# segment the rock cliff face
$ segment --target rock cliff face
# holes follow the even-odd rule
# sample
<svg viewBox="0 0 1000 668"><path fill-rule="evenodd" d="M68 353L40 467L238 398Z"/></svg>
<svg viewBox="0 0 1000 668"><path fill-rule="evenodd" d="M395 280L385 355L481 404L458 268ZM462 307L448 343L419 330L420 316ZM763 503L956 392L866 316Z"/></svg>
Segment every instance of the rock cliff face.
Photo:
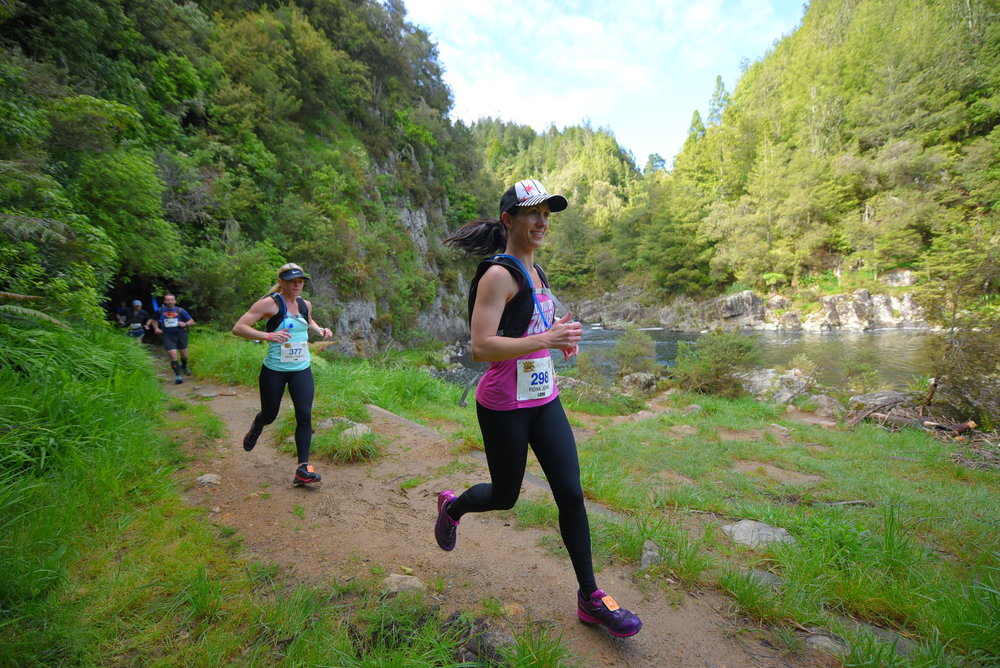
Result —
<svg viewBox="0 0 1000 668"><path fill-rule="evenodd" d="M334 334L329 349L348 356L368 356L394 343L393 332L378 323L385 321L385 307L373 300L340 293L332 287L332 280L320 270L314 272L311 290L323 292L333 304L337 315L329 325ZM466 317L466 297L468 289L468 277L459 275L456 294L439 294L416 317L415 327L443 342L466 341L470 337ZM437 237L442 236L440 223L435 227L430 221L443 219L442 211L409 206L408 202L400 201L398 211L400 227L406 231L419 257L423 258L424 270L433 276L441 273L439 262L429 250Z"/></svg>
<svg viewBox="0 0 1000 668"><path fill-rule="evenodd" d="M329 348L341 354L353 356L365 356L377 351L377 336L374 327L376 316L376 309L374 301L360 300L346 300L338 303L339 313L330 328L334 331L333 341Z"/></svg>
<svg viewBox="0 0 1000 668"><path fill-rule="evenodd" d="M857 331L906 328L927 330L928 326L919 307L909 294L899 298L884 294L872 294L861 288L850 294L831 295L820 298L820 311L805 315L796 309L791 309L790 299L774 295L765 302L751 291L722 296L701 303L681 302L668 307L644 307L620 294L569 305L583 322L599 323L608 328L621 328L629 324L648 326L661 326L674 331L697 332L714 329L733 330L767 330L821 332L840 330Z"/></svg>

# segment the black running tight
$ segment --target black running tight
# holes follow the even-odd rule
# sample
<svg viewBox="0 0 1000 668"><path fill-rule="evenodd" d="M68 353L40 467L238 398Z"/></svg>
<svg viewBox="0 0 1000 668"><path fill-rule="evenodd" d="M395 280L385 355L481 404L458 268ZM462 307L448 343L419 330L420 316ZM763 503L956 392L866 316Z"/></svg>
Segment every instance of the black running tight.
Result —
<svg viewBox="0 0 1000 668"><path fill-rule="evenodd" d="M455 520L469 512L479 512L512 508L518 498L525 471L529 444L544 472L559 510L559 524L562 537L569 554L580 588L586 595L597 589L593 571L589 526L580 479L580 468L574 437L564 411L558 398L542 406L505 411L491 410L477 403L477 411L492 483L480 483L468 489L449 506L448 512Z"/></svg>
<svg viewBox="0 0 1000 668"><path fill-rule="evenodd" d="M262 365L259 378L261 410L254 419L254 426L260 428L274 422L277 417L286 384L293 403L296 422L295 439L299 463L308 462L309 458L312 432L311 413L314 395L314 383L311 367L298 371L277 371Z"/></svg>

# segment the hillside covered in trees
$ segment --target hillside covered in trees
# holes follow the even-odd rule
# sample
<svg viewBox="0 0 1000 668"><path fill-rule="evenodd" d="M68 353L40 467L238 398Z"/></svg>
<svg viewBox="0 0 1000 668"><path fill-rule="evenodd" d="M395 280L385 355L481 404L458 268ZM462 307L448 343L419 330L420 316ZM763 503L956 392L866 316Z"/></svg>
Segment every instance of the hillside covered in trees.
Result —
<svg viewBox="0 0 1000 668"><path fill-rule="evenodd" d="M411 342L453 331L428 316L439 313L462 326L465 265L441 248L440 239L470 217L493 215L498 192L515 178L536 177L574 204L556 218L543 259L560 290L581 296L600 294L626 282L641 287L649 299L665 301L676 295L711 296L734 286L794 288L847 271L876 275L899 266L913 269L931 294L967 293L970 302L996 312L996 268L1000 238L1000 2L986 0L812 0L799 27L759 61L749 64L730 92L720 79L705 116L694 111L687 143L671 164L655 154L642 166L614 140L613 128L568 127L541 132L492 118L470 126L448 119L452 96L442 79L433 36L407 23L401 0L301 0L293 4L229 0L43 0L0 8L0 214L0 291L43 296L49 309L95 318L102 301L160 289L178 290L201 319L230 319L270 285L274 267L290 259L310 268L317 307L347 314L355 305L381 341Z"/></svg>
<svg viewBox="0 0 1000 668"><path fill-rule="evenodd" d="M441 283L437 239L459 220L475 216L481 185L479 159L468 130L445 119L452 102L428 35L404 22L402 3L319 0L277 6L253 2L174 2L170 0L50 0L6 5L0 17L4 44L0 69L0 149L2 153L3 261L0 289L43 296L51 308L93 317L105 296L130 297L164 289L178 290L203 320L231 318L270 286L276 266L291 259L311 269L312 295L324 311L358 299L377 306L378 325L386 332L413 337L416 314L453 285Z"/></svg>
<svg viewBox="0 0 1000 668"><path fill-rule="evenodd" d="M679 293L713 293L736 281L748 287L797 283L825 273L863 269L876 274L897 267L911 267L931 283L996 260L1000 171L1000 5L995 2L813 0L798 30L775 46L761 61L749 65L731 93L719 79L705 118L695 110L685 147L668 168L660 156L651 156L641 177L621 165L612 147L595 151L591 141L569 161L563 148L576 129L539 135L530 144L516 133L486 132L479 142L488 148L487 167L505 177L535 166L551 189L568 191L584 205L582 230L570 211L560 217L560 225L572 228L566 235L555 229L554 275L568 269L575 284L613 285L622 268L649 279L649 287L663 297Z"/></svg>

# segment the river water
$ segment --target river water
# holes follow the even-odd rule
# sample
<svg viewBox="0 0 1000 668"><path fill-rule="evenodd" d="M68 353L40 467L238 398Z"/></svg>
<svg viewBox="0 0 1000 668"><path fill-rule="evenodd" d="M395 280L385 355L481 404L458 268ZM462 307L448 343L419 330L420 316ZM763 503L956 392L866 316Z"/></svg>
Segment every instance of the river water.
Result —
<svg viewBox="0 0 1000 668"><path fill-rule="evenodd" d="M871 332L842 332L820 333L785 332L754 332L746 335L756 337L760 346L765 367L777 367L786 365L800 353L817 365L817 379L822 385L835 386L843 379L845 361L864 355L876 369L881 384L888 389L905 390L911 382L932 374L931 359L931 348L934 344L934 337L926 332L917 330L883 330ZM656 360L669 366L675 363L679 341L694 342L699 334L673 332L660 329L645 329L654 341ZM625 332L619 330L609 330L585 325L581 351L603 351L608 355ZM473 362L469 354L453 359L471 370L485 370L486 364ZM561 354L552 354L556 368L566 365Z"/></svg>

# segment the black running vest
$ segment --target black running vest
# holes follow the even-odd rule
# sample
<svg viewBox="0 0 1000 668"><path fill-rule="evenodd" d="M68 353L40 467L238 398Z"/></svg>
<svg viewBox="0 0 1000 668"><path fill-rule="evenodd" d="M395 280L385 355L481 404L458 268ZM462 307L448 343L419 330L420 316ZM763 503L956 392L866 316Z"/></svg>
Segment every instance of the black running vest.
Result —
<svg viewBox="0 0 1000 668"><path fill-rule="evenodd" d="M511 300L506 304L501 317L497 334L504 337L515 338L521 337L527 329L535 310L535 303L528 279L515 261L507 257L499 257L495 256L484 260L478 265L476 273L471 283L468 300L468 316L471 323L477 292L478 284L484 273L492 266L498 264L508 269L518 282L519 290ZM534 267L538 273L544 287L548 287L546 275L539 265L535 263Z"/></svg>
<svg viewBox="0 0 1000 668"><path fill-rule="evenodd" d="M265 331L270 332L274 331L281 325L285 318L287 312L284 300L278 293L272 293L271 296L278 308L278 312L267 321L265 325ZM307 323L309 322L309 313L308 306L302 297L296 297L300 314Z"/></svg>

